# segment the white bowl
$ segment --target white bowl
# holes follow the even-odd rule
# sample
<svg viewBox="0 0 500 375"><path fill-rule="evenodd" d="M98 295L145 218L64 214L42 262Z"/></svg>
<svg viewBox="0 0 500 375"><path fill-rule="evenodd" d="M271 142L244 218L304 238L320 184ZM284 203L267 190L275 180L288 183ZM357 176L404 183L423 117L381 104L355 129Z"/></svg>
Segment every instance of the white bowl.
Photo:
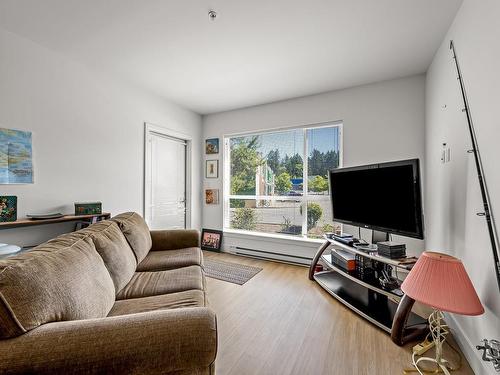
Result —
<svg viewBox="0 0 500 375"><path fill-rule="evenodd" d="M6 255L16 253L20 251L21 249L21 247L14 245L12 245L0 243L0 255Z"/></svg>

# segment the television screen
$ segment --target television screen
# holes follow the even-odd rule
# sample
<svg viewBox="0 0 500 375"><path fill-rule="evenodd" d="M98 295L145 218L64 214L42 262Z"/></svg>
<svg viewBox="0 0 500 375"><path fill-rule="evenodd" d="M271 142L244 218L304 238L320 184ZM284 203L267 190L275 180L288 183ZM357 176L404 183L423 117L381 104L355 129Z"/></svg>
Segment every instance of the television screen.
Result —
<svg viewBox="0 0 500 375"><path fill-rule="evenodd" d="M419 164L418 159L409 160L330 170L330 190L333 209L333 220L339 222L386 232L398 234L410 237L423 238L423 224L420 187Z"/></svg>

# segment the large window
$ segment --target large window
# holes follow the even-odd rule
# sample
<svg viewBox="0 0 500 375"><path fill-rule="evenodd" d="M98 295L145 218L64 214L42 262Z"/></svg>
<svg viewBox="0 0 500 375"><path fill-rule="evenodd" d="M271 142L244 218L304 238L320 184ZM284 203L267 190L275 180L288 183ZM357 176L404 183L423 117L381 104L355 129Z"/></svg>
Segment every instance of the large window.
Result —
<svg viewBox="0 0 500 375"><path fill-rule="evenodd" d="M342 158L341 135L342 124L337 123L318 126L229 137L225 139L224 224L225 229L313 238L321 238L324 233L334 231L338 225L332 222L331 206L328 188L328 170L341 166Z"/></svg>

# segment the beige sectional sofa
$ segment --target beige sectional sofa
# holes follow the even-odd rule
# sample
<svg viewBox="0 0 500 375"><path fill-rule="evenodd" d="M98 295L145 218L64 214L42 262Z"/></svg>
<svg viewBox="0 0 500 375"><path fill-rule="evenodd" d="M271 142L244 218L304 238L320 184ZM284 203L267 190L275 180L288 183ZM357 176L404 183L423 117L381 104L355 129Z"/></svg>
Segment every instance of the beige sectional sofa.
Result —
<svg viewBox="0 0 500 375"><path fill-rule="evenodd" d="M217 345L216 315L207 305L202 253L199 247L199 232L191 230L150 231L142 217L136 213L125 213L76 232L60 236L41 245L29 252L0 261L0 373L73 374L77 373L128 374L213 374Z"/></svg>

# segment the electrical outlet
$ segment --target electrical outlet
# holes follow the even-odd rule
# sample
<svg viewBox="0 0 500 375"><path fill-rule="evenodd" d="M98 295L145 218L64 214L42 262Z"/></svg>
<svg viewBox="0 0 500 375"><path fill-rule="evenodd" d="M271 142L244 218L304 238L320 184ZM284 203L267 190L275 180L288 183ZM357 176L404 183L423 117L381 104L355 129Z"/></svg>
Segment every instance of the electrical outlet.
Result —
<svg viewBox="0 0 500 375"><path fill-rule="evenodd" d="M447 143L442 143L441 160L440 158L442 165L451 161L451 150Z"/></svg>

